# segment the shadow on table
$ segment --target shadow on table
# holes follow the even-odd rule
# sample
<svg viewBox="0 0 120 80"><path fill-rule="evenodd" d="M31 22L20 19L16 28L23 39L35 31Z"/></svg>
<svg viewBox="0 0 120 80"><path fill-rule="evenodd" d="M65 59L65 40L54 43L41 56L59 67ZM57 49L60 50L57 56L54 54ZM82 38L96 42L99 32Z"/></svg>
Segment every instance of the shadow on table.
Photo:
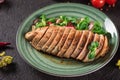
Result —
<svg viewBox="0 0 120 80"><path fill-rule="evenodd" d="M0 5L0 9L7 9L7 11L10 7L11 9L12 4L13 3L8 0L5 0L5 2L1 4Z"/></svg>
<svg viewBox="0 0 120 80"><path fill-rule="evenodd" d="M42 80L83 80L87 79L88 75L75 77L59 77L46 74L41 72L34 69L34 70L35 75L39 76L41 79Z"/></svg>
<svg viewBox="0 0 120 80"><path fill-rule="evenodd" d="M7 67L0 68L0 72L1 72L5 74L7 73L7 74L16 72L16 63L12 63L6 66Z"/></svg>

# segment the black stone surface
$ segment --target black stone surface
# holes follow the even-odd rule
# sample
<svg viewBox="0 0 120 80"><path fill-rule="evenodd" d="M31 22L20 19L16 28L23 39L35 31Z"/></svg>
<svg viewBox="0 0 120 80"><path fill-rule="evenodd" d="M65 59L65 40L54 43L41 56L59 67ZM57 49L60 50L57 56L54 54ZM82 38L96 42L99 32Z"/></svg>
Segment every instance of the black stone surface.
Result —
<svg viewBox="0 0 120 80"><path fill-rule="evenodd" d="M66 78L62 77L57 77L49 75L43 73L38 71L27 64L20 56L17 50L16 45L16 34L17 30L20 25L24 20L26 18L32 13L37 10L48 5L50 5L56 3L64 2L68 2L68 0L7 0L4 4L0 4L0 41L2 41L11 42L11 46L3 48L0 48L0 52L1 51L5 50L6 51L8 55L10 55L14 57L14 63L3 69L0 69L0 80L120 80L120 70L115 65L115 64L120 57L120 50L119 48L115 56L106 66L99 70L95 72L88 75L83 76L79 77ZM105 14L109 16L114 23L118 29L119 32L120 30L120 1L118 0L115 8L110 8L109 11L103 11ZM88 0L69 0L69 2L81 3L86 4L90 1Z"/></svg>

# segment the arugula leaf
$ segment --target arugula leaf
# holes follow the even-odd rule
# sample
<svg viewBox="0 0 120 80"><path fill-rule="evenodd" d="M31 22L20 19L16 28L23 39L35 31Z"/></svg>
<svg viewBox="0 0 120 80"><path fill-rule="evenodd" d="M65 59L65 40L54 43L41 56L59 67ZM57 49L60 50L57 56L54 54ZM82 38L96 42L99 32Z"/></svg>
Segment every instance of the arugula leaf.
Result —
<svg viewBox="0 0 120 80"><path fill-rule="evenodd" d="M36 28L43 27L43 23L41 22L37 22L35 25Z"/></svg>
<svg viewBox="0 0 120 80"><path fill-rule="evenodd" d="M95 57L95 50L93 51L91 51L88 56L89 59L94 59Z"/></svg>
<svg viewBox="0 0 120 80"><path fill-rule="evenodd" d="M94 25L93 30L92 28L92 32L100 34L106 34L106 33L105 29L101 26L99 22L95 22Z"/></svg>
<svg viewBox="0 0 120 80"><path fill-rule="evenodd" d="M72 24L76 24L78 19L76 18L78 17L68 17L69 22L74 23Z"/></svg>
<svg viewBox="0 0 120 80"><path fill-rule="evenodd" d="M110 33L108 32L107 31L105 35L106 35L108 39L109 41L112 37Z"/></svg>
<svg viewBox="0 0 120 80"><path fill-rule="evenodd" d="M36 28L42 27L46 26L46 15L42 14L39 18L40 18L40 21L39 21L35 24Z"/></svg>
<svg viewBox="0 0 120 80"><path fill-rule="evenodd" d="M88 48L90 52L88 55L89 60L90 59L94 59L95 57L95 52L97 48L99 45L100 44L96 41L92 42L88 47Z"/></svg>
<svg viewBox="0 0 120 80"><path fill-rule="evenodd" d="M78 23L76 28L79 30L84 30L88 29L88 28L90 21L88 17L85 17L84 20L83 20Z"/></svg>
<svg viewBox="0 0 120 80"><path fill-rule="evenodd" d="M40 19L41 19L45 21L46 19L46 15L42 14L40 17Z"/></svg>
<svg viewBox="0 0 120 80"><path fill-rule="evenodd" d="M44 27L45 25L46 27L46 16L45 15L41 15L41 21Z"/></svg>
<svg viewBox="0 0 120 80"><path fill-rule="evenodd" d="M69 21L67 17L65 16L60 16L59 18L63 21L57 24L61 26L66 26L67 25Z"/></svg>
<svg viewBox="0 0 120 80"><path fill-rule="evenodd" d="M54 23L56 20L56 18L48 18L47 22L48 21Z"/></svg>

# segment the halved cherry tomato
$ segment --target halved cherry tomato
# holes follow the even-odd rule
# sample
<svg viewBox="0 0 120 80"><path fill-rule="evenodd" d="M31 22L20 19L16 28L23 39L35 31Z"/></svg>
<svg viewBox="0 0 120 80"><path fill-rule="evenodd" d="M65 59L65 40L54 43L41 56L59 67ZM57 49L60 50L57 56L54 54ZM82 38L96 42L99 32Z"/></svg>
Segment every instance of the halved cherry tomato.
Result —
<svg viewBox="0 0 120 80"><path fill-rule="evenodd" d="M105 0L91 0L92 5L97 8L100 8L104 6L105 2Z"/></svg>
<svg viewBox="0 0 120 80"><path fill-rule="evenodd" d="M52 24L52 22L48 21L47 23L48 25Z"/></svg>
<svg viewBox="0 0 120 80"><path fill-rule="evenodd" d="M106 0L106 4L107 3L110 5L114 5L116 2L116 0Z"/></svg>

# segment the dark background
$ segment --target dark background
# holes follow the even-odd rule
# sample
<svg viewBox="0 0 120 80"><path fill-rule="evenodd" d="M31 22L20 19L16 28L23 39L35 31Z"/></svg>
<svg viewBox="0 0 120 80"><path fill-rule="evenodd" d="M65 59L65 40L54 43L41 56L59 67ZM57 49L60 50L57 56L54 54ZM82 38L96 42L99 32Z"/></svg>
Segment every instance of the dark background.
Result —
<svg viewBox="0 0 120 80"><path fill-rule="evenodd" d="M30 66L26 63L23 60L20 56L16 48L16 34L17 30L20 25L24 20L26 18L32 13L37 10L48 5L50 5L56 3L64 2L68 2L67 0L7 0L5 3L0 5L0 41L12 42L10 43L12 44L8 47L4 48L0 48L0 52L1 51L5 50L6 51L8 55L10 55L14 57L14 63L10 65L3 69L0 69L0 80L68 80L66 79L73 80L120 80L120 70L115 65L117 61L120 57L120 51L119 48L115 56L111 61L111 62L106 65L106 66L99 70L91 74L80 77L67 78L51 76L38 71ZM104 13L109 16L119 30L118 31L120 30L120 1L118 0L115 8L110 8L109 11L103 10ZM69 0L69 2L71 2L87 4L90 1L88 0Z"/></svg>

